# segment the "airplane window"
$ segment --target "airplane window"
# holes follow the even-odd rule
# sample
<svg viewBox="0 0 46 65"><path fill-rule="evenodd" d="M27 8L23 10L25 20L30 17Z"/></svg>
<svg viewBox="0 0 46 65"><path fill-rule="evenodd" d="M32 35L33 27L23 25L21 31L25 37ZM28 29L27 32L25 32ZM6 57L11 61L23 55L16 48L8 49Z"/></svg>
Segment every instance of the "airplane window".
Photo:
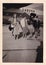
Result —
<svg viewBox="0 0 46 65"><path fill-rule="evenodd" d="M29 11L30 13L30 10Z"/></svg>
<svg viewBox="0 0 46 65"><path fill-rule="evenodd" d="M27 11L28 13L28 8Z"/></svg>
<svg viewBox="0 0 46 65"><path fill-rule="evenodd" d="M26 12L26 9L25 10Z"/></svg>

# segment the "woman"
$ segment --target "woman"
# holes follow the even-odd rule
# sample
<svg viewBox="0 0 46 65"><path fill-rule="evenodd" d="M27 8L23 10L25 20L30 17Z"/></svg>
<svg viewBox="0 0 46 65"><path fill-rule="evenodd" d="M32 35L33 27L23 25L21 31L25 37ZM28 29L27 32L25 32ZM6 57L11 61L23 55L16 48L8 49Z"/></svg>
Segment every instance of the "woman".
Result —
<svg viewBox="0 0 46 65"><path fill-rule="evenodd" d="M27 31L27 21L26 17L23 17L20 22L22 27L23 33L23 37L24 37L28 36L26 35Z"/></svg>
<svg viewBox="0 0 46 65"><path fill-rule="evenodd" d="M14 33L15 39L18 39L19 31L18 32L19 28L17 20L16 14L14 14L14 18L13 22L14 28Z"/></svg>
<svg viewBox="0 0 46 65"><path fill-rule="evenodd" d="M11 22L9 26L9 30L12 31L12 35L14 36L13 31L14 33L14 29L13 20L13 16L12 16L7 20Z"/></svg>

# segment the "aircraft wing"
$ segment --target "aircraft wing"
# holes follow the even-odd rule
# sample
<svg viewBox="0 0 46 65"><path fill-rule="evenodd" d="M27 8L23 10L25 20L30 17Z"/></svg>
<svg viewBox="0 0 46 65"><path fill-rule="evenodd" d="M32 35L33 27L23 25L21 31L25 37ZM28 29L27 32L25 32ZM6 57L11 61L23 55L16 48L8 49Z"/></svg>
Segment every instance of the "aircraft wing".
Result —
<svg viewBox="0 0 46 65"><path fill-rule="evenodd" d="M22 7L24 7L33 3L4 3L3 6L5 9L15 8L18 9Z"/></svg>

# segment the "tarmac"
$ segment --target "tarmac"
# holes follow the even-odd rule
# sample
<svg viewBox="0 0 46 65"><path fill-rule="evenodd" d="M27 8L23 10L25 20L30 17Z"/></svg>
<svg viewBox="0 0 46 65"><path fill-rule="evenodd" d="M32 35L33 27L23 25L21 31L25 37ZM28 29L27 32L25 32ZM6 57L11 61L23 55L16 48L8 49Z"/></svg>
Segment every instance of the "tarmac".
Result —
<svg viewBox="0 0 46 65"><path fill-rule="evenodd" d="M36 61L37 53L36 51L39 45L40 46L40 40L43 40L43 29L41 27L40 36L38 37L38 39L35 38L35 35L31 39L28 39L30 35L27 36L27 38L23 38L22 36L21 38L15 40L14 36L12 36L11 31L9 31L9 29L8 29L8 25L3 26L3 62L35 62ZM28 40L27 40L28 39Z"/></svg>

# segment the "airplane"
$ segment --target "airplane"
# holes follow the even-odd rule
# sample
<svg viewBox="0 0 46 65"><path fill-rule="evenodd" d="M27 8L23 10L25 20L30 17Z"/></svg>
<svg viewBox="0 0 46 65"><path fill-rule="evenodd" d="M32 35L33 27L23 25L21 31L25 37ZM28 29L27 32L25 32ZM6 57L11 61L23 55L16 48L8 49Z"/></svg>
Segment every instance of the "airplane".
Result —
<svg viewBox="0 0 46 65"><path fill-rule="evenodd" d="M29 5L29 3L3 3L3 23L8 23L9 24L11 22L8 22L9 17L13 16L13 14L17 13L17 15L23 14L22 13L22 11L18 8L23 7ZM30 2L30 4L31 4L31 3Z"/></svg>
<svg viewBox="0 0 46 65"><path fill-rule="evenodd" d="M4 13L3 17L3 21L4 19L8 20L8 18L12 15L16 13L16 14L20 15L24 13L28 14L30 16L31 13L37 14L39 18L40 21L43 22L43 4L41 3L30 3L26 4L28 3L24 4L26 3L22 4L24 3L17 4L19 3L13 4L8 3L10 4L5 4L4 2L3 6L4 10L3 8L3 15ZM9 7L9 5L10 5L10 6Z"/></svg>
<svg viewBox="0 0 46 65"><path fill-rule="evenodd" d="M29 13L34 13L35 14L39 17L40 21L43 21L43 4L41 3L33 3L33 4L23 7L20 8L20 10L28 14L29 15L31 14Z"/></svg>

